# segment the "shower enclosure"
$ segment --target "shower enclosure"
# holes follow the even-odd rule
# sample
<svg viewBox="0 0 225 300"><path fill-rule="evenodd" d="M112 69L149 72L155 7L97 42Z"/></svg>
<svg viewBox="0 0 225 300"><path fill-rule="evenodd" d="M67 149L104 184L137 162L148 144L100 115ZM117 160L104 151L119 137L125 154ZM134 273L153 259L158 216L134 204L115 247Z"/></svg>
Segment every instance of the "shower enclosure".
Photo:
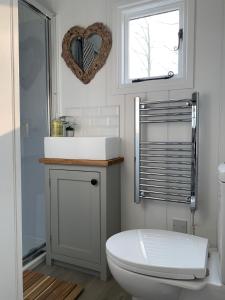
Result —
<svg viewBox="0 0 225 300"><path fill-rule="evenodd" d="M20 57L20 112L21 134L22 194L22 226L23 248L23 262L25 264L42 252L45 246L45 214L44 191L44 170L42 165L37 160L44 155L44 137L49 135L49 60L49 55L48 51L49 47L49 19L39 11L24 0L19 0L19 35Z"/></svg>

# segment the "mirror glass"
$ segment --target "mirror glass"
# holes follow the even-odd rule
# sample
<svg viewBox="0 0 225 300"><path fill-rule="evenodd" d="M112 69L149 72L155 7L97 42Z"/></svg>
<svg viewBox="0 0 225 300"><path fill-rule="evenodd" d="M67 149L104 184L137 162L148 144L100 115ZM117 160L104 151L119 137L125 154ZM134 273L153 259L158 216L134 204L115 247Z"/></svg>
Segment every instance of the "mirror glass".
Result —
<svg viewBox="0 0 225 300"><path fill-rule="evenodd" d="M89 38L78 37L74 38L71 43L71 53L74 59L74 60L82 70L86 72L90 67L92 63L100 51L102 43L102 37L97 34L93 34L88 37Z"/></svg>

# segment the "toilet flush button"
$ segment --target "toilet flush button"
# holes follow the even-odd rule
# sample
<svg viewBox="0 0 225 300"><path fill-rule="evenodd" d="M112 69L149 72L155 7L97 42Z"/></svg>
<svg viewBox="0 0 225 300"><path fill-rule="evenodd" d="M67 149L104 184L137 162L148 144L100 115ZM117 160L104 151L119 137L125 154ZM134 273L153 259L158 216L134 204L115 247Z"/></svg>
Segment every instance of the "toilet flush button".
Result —
<svg viewBox="0 0 225 300"><path fill-rule="evenodd" d="M173 231L184 233L187 233L187 220L175 219L173 219Z"/></svg>

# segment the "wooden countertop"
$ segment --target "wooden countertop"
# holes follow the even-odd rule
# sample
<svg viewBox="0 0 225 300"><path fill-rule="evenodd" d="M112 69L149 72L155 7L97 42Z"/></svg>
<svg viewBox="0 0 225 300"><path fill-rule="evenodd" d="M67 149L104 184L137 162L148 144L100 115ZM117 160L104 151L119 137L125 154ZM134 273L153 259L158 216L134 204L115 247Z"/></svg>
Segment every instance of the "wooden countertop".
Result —
<svg viewBox="0 0 225 300"><path fill-rule="evenodd" d="M118 158L107 160L97 160L71 159L52 158L41 158L40 157L39 162L44 164L65 165L74 165L87 166L106 167L116 164L122 163L124 160L124 158L122 157L118 157Z"/></svg>

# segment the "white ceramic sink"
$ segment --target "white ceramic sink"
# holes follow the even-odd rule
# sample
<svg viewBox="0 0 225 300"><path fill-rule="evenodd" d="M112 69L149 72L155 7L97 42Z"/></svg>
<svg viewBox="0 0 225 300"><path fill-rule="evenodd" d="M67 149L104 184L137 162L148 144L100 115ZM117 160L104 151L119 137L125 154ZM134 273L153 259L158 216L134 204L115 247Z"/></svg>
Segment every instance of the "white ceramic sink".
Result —
<svg viewBox="0 0 225 300"><path fill-rule="evenodd" d="M44 149L46 158L53 158L76 159L103 160L106 160L118 157L120 156L120 138L116 137L45 137L44 142Z"/></svg>

